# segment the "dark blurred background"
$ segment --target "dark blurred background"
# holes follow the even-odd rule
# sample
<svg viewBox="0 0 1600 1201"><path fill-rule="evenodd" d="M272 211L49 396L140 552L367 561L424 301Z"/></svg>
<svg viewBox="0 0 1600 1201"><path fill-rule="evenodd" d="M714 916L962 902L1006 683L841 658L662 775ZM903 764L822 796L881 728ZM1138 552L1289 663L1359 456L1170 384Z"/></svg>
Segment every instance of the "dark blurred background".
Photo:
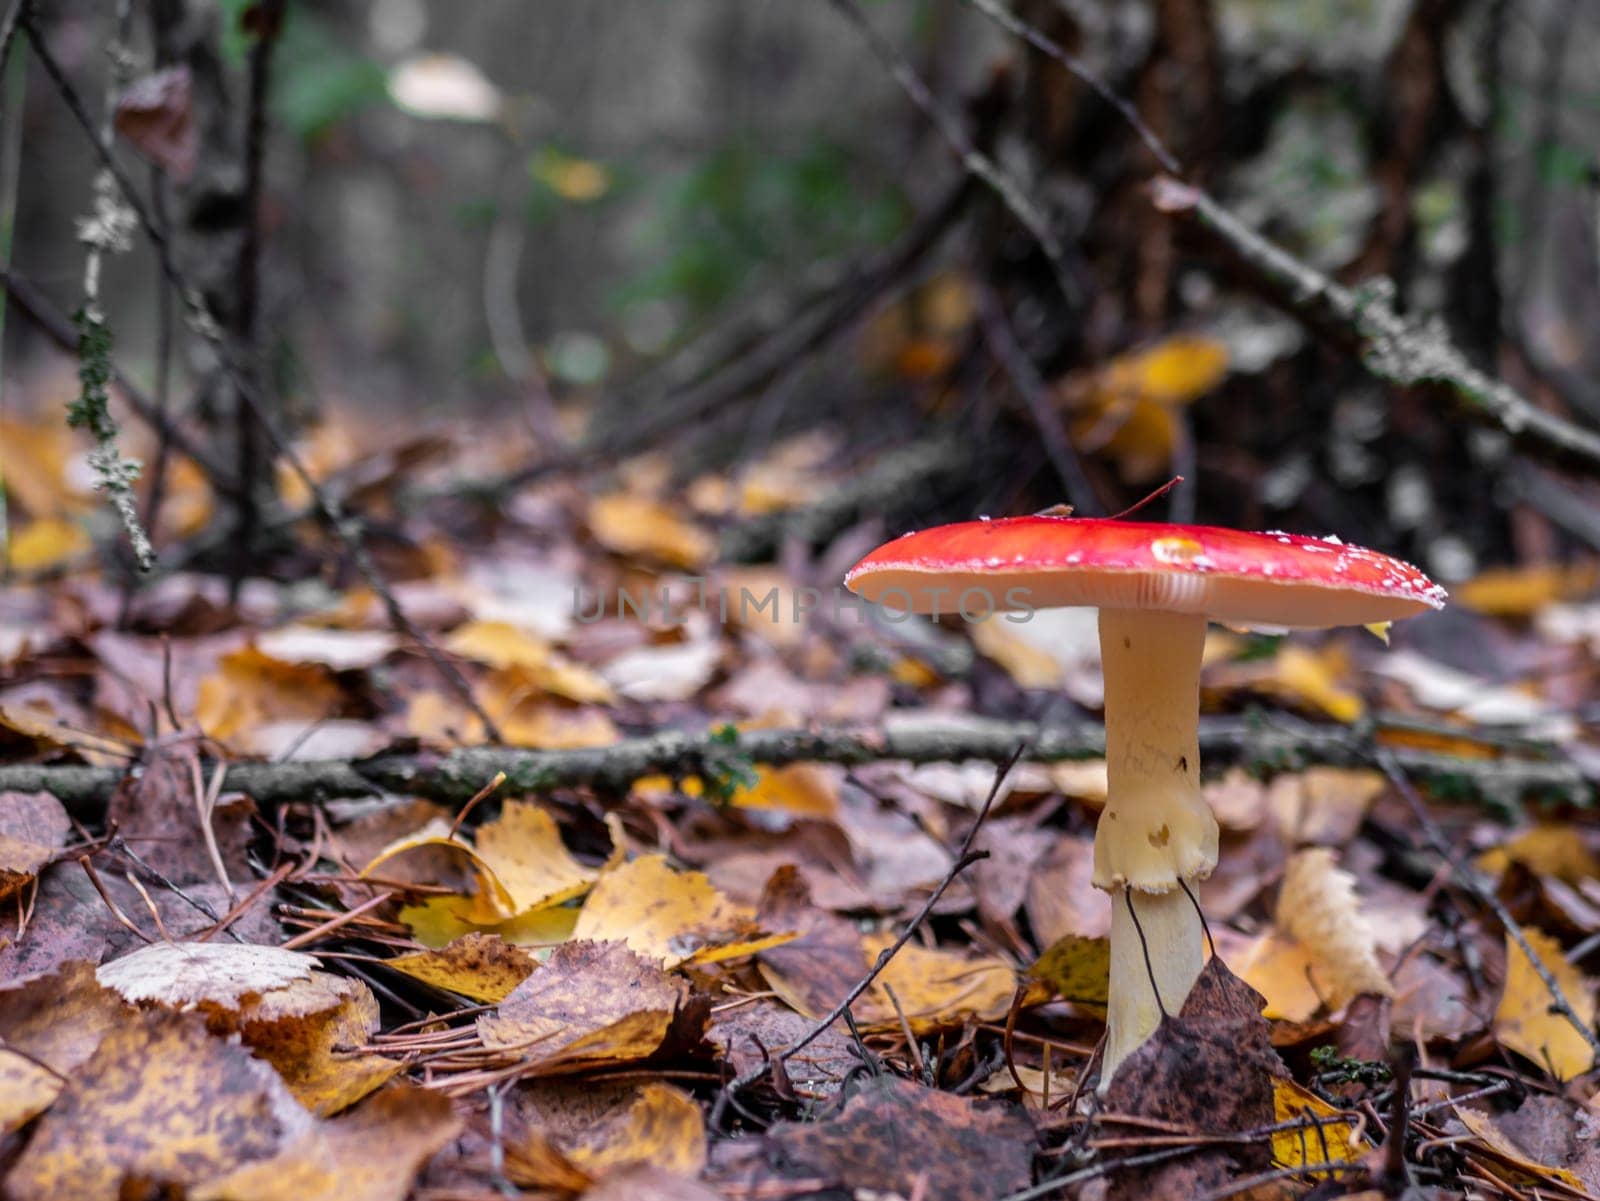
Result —
<svg viewBox="0 0 1600 1201"><path fill-rule="evenodd" d="M1386 388L1148 202L1156 165L1115 110L1047 56L1026 50L963 0L710 0L440 4L414 0L272 4L163 0L129 9L124 75L134 82L198 45L216 56L223 92L193 85L200 165L186 185L120 138L116 152L204 290L233 287L254 48L272 41L258 211L263 239L253 339L263 386L288 427L304 432L330 407L411 419L488 420L528 408L527 464L578 445L670 448L681 466L725 465L816 425L841 435L824 469L854 479L887 451L951 430L971 451L957 483L936 454L908 489L891 479L875 500L930 517L1039 507L1062 498L1061 465L1026 394L1042 389L1100 511L1119 510L1179 471L1189 477L1174 511L1221 521L1342 531L1409 554L1449 581L1496 562L1561 560L1600 543L1592 484L1510 452L1438 397ZM1600 84L1600 3L1580 0L1013 0L1016 14L1084 59L1223 204L1318 269L1348 283L1391 277L1403 312L1436 314L1472 360L1548 410L1588 429L1600 424ZM5 86L7 118L0 196L12 268L69 314L82 292L83 254L74 229L90 206L96 157L49 78L19 37ZM156 388L162 282L147 241L108 260L102 295L121 367L148 391ZM92 115L114 85L115 4L40 3L36 26ZM1055 262L990 189L968 184L948 141L899 85L845 7L865 17L959 132L1023 189L1061 245ZM72 365L13 304L4 324L5 407L59 400ZM177 318L173 410L223 440L240 417L204 385L215 364ZM760 370L793 337L807 345ZM1149 376L1183 375L1171 396ZM213 185L233 206L200 203Z"/></svg>

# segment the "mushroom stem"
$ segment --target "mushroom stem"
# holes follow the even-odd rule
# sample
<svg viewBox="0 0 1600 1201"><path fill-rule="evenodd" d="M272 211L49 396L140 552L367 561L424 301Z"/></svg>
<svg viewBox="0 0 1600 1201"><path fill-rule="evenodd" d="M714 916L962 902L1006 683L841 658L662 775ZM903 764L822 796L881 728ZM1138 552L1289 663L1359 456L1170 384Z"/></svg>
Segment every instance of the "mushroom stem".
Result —
<svg viewBox="0 0 1600 1201"><path fill-rule="evenodd" d="M1108 798L1096 831L1094 883L1112 895L1111 962L1107 1044L1101 1073L1102 1088L1108 1086L1118 1066L1154 1032L1163 1012L1177 1014L1202 966L1202 929L1197 909L1178 885L1208 876L1217 860L1218 826L1199 789L1199 676L1207 622L1204 616L1145 610L1102 609L1099 617L1105 692Z"/></svg>

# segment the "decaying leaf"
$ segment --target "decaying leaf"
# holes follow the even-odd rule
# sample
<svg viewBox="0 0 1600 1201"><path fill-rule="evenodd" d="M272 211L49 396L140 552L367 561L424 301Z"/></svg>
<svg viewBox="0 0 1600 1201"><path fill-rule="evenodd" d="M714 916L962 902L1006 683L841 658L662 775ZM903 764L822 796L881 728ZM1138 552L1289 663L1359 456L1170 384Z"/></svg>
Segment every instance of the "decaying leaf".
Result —
<svg viewBox="0 0 1600 1201"><path fill-rule="evenodd" d="M346 1116L320 1124L271 1158L248 1163L204 1184L192 1194L193 1201L405 1201L423 1164L456 1135L462 1126L447 1097L413 1086L397 1085L383 1090Z"/></svg>
<svg viewBox="0 0 1600 1201"><path fill-rule="evenodd" d="M531 1127L506 1147L507 1176L522 1187L550 1189L560 1192L582 1192L607 1175L636 1166L646 1166L654 1172L687 1177L697 1176L706 1162L705 1126L698 1104L687 1094L661 1083L647 1083L616 1100L593 1088L584 1091L600 1093L597 1104L582 1114L582 1121L569 1120L554 1126Z"/></svg>
<svg viewBox="0 0 1600 1201"><path fill-rule="evenodd" d="M1031 1182L1032 1129L1019 1108L999 1101L975 1101L884 1074L866 1083L837 1116L815 1123L779 1123L764 1135L770 1172L780 1180L847 1181L857 1190L871 1190L878 1196L920 1197L928 1201L986 1201L1022 1189Z"/></svg>
<svg viewBox="0 0 1600 1201"><path fill-rule="evenodd" d="M1216 956L1206 962L1180 1013L1164 1018L1154 1035L1121 1064L1104 1097L1107 1110L1175 1123L1178 1128L1218 1134L1240 1133L1273 1124L1275 1109L1274 1082L1286 1072L1271 1047L1268 1023L1260 1016L1261 997L1231 973ZM1239 1176L1265 1167L1269 1157L1264 1146L1250 1143L1205 1149L1178 1163L1131 1167L1115 1174L1110 1196L1121 1199L1199 1195Z"/></svg>
<svg viewBox="0 0 1600 1201"><path fill-rule="evenodd" d="M0 1137L10 1134L50 1107L65 1085L65 1077L42 1064L11 1048L0 1045Z"/></svg>
<svg viewBox="0 0 1600 1201"><path fill-rule="evenodd" d="M283 721L297 721L310 725L336 713L342 693L326 668L280 661L251 646L221 656L216 672L201 679L195 715L206 735L228 744L236 742L250 750L250 739L256 729Z"/></svg>
<svg viewBox="0 0 1600 1201"><path fill-rule="evenodd" d="M241 943L214 942L210 943L154 943L103 966L97 972L98 982L133 1003L149 1001L170 1007L181 1007L204 1003L224 1009L237 1009L244 998L268 993L309 978L320 962L312 956L275 947Z"/></svg>
<svg viewBox="0 0 1600 1201"><path fill-rule="evenodd" d="M441 948L399 956L385 961L388 967L429 984L481 1002L498 1003L511 994L534 970L535 962L531 956L497 936L475 932L461 936Z"/></svg>
<svg viewBox="0 0 1600 1201"><path fill-rule="evenodd" d="M1581 830L1567 825L1547 823L1533 826L1509 840L1479 856L1476 863L1479 868L1496 876L1502 875L1512 861L1520 862L1539 875L1551 877L1575 885L1585 880L1600 879L1600 860L1586 843Z"/></svg>
<svg viewBox="0 0 1600 1201"><path fill-rule="evenodd" d="M1054 941L1027 970L1027 976L1044 984L1055 997L1078 1003L1102 1006L1106 1003L1109 983L1110 943L1107 937L1086 937L1068 934Z"/></svg>
<svg viewBox="0 0 1600 1201"><path fill-rule="evenodd" d="M548 962L525 980L500 1005L496 1012L477 1019L478 1034L485 1046L516 1051L530 1067L546 1071L569 1070L582 1063L646 1059L663 1044L675 1015L689 996L686 982L666 974L659 964L618 943L577 940L556 948Z"/></svg>
<svg viewBox="0 0 1600 1201"><path fill-rule="evenodd" d="M1564 1015L1553 1009L1550 991L1516 941L1506 936L1506 981L1494 1018L1494 1034L1502 1044L1549 1070L1559 1080L1566 1081L1591 1069L1595 1055L1583 1036ZM1539 929L1525 928L1522 932L1543 966L1557 981L1574 1012L1587 1027L1593 1029L1596 1013L1595 994L1579 969L1567 962L1558 943Z"/></svg>
<svg viewBox="0 0 1600 1201"><path fill-rule="evenodd" d="M715 543L707 533L660 502L632 493L613 493L594 498L589 504L586 517L590 533L606 548L621 555L649 559L674 567L693 569L704 565L715 551Z"/></svg>
<svg viewBox="0 0 1600 1201"><path fill-rule="evenodd" d="M1588 1195L1583 1182L1574 1172L1562 1167L1543 1164L1531 1158L1500 1130L1487 1114L1462 1106L1456 1106L1454 1115L1481 1141L1482 1147L1468 1144L1468 1149L1492 1175L1519 1189L1549 1187L1571 1190L1580 1195Z"/></svg>
<svg viewBox="0 0 1600 1201"><path fill-rule="evenodd" d="M80 1201L121 1201L127 1186L189 1189L242 1163L267 1158L311 1129L312 1119L291 1097L271 1066L254 1058L249 1051L209 1035L200 1016L155 1010L133 1012L106 1035L93 1055L71 1075L57 1100L36 1122L27 1145L4 1181L9 1196L19 1201L50 1201L67 1196Z"/></svg>
<svg viewBox="0 0 1600 1201"><path fill-rule="evenodd" d="M34 879L66 842L71 830L71 822L59 800L48 793L0 793L0 900L4 900Z"/></svg>

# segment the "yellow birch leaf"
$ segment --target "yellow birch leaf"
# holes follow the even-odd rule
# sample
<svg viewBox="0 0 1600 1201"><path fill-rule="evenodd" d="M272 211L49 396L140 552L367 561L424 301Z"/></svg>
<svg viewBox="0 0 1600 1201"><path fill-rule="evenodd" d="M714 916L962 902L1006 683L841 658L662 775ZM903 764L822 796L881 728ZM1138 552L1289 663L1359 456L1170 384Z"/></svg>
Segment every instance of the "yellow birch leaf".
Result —
<svg viewBox="0 0 1600 1201"><path fill-rule="evenodd" d="M1321 1008L1323 1001L1311 979L1312 959L1306 949L1285 934L1269 933L1259 937L1231 965L1240 979L1262 994L1265 1001L1263 1015L1270 1020L1283 1020L1298 1023L1307 1021Z"/></svg>
<svg viewBox="0 0 1600 1201"><path fill-rule="evenodd" d="M474 897L453 895L431 897L417 905L402 907L397 918L410 929L413 937L426 948L437 950L466 935L477 933L496 936L512 946L538 948L552 947L570 939L578 914L577 908L559 906L536 910L497 922L477 923L467 918L474 906Z"/></svg>
<svg viewBox="0 0 1600 1201"><path fill-rule="evenodd" d="M643 1085L634 1101L611 1120L598 1123L579 1140L564 1148L566 1156L577 1166L594 1177L631 1164L646 1164L661 1172L696 1178L706 1163L706 1134L701 1108L688 1094L669 1086L654 1082Z"/></svg>
<svg viewBox="0 0 1600 1201"><path fill-rule="evenodd" d="M1109 981L1110 947L1108 939L1067 935L1052 943L1027 970L1026 974L1046 985L1054 995L1064 1000L1103 1007L1107 1002Z"/></svg>
<svg viewBox="0 0 1600 1201"><path fill-rule="evenodd" d="M1528 957L1508 934L1506 941L1506 983L1492 1024L1497 1041L1546 1069L1563 1082L1590 1070L1595 1056L1584 1036L1560 1013L1552 1009L1552 995ZM1594 993L1580 971L1566 961L1557 942L1539 929L1524 927L1523 933L1538 959L1556 981L1573 1010L1588 1029L1594 1028L1596 1009Z"/></svg>
<svg viewBox="0 0 1600 1201"><path fill-rule="evenodd" d="M1512 861L1520 862L1540 876L1553 877L1573 885L1600 877L1600 861L1584 842L1581 832L1573 827L1554 823L1536 825L1511 840L1480 855L1475 862L1481 870L1496 876L1502 875Z"/></svg>
<svg viewBox="0 0 1600 1201"><path fill-rule="evenodd" d="M732 798L734 805L745 808L777 810L802 816L831 819L839 815L839 801L835 773L824 765L802 763L779 768L756 768L756 782L753 787L736 791Z"/></svg>
<svg viewBox="0 0 1600 1201"><path fill-rule="evenodd" d="M1007 623L999 618L968 624L969 636L979 652L1001 666L1020 687L1032 689L1059 689L1065 679L1061 661L1041 647L1023 638L1007 627Z"/></svg>
<svg viewBox="0 0 1600 1201"><path fill-rule="evenodd" d="M1591 560L1565 565L1545 565L1519 568L1511 567L1490 569L1469 580L1452 587L1453 600L1476 612L1491 616L1510 617L1530 617L1551 603L1580 599L1590 594L1600 583L1600 561Z"/></svg>
<svg viewBox="0 0 1600 1201"><path fill-rule="evenodd" d="M603 874L587 898L574 928L575 940L619 940L640 954L652 956L670 967L685 963L706 963L745 955L792 940L793 934L769 934L761 929L752 910L735 903L716 890L702 872L675 872L661 855L650 854Z"/></svg>
<svg viewBox="0 0 1600 1201"><path fill-rule="evenodd" d="M0 1136L6 1136L20 1129L35 1117L50 1107L66 1083L66 1078L14 1050L0 1046Z"/></svg>
<svg viewBox="0 0 1600 1201"><path fill-rule="evenodd" d="M516 915L562 903L587 891L601 873L597 869L586 867L574 859L561 840L557 826L550 815L536 805L521 801L506 801L498 818L479 827L474 840L477 854L506 890L511 902L510 913L489 913L486 919Z"/></svg>
<svg viewBox="0 0 1600 1201"><path fill-rule="evenodd" d="M53 518L41 518L33 521L13 532L5 547L7 562L12 570L22 573L42 572L62 566L88 552L93 544L89 535L77 522Z"/></svg>
<svg viewBox="0 0 1600 1201"><path fill-rule="evenodd" d="M320 666L287 663L273 658L253 647L245 647L220 657L216 671L200 680L195 716L206 735L224 742L247 737L254 729L278 722L300 721L310 725L331 715L343 701L343 693L328 670Z"/></svg>
<svg viewBox="0 0 1600 1201"><path fill-rule="evenodd" d="M1342 670L1342 661L1333 656L1317 654L1299 645L1287 644L1279 648L1273 662L1272 679L1277 686L1299 700L1321 710L1337 720L1348 724L1357 721L1365 712L1365 703L1361 697L1340 685L1337 680L1337 673Z"/></svg>
<svg viewBox="0 0 1600 1201"><path fill-rule="evenodd" d="M884 987L892 988L914 1033L920 1033L970 1018L991 1021L1002 1019L1010 1008L1017 986L1017 976L1007 964L994 957L971 957L908 943L895 954L863 999L866 1004L857 1011L865 1025L899 1029L897 1009ZM862 943L869 964L895 940L889 932L865 936Z"/></svg>
<svg viewBox="0 0 1600 1201"><path fill-rule="evenodd" d="M411 1085L397 1085L383 1091L351 1113L324 1124L282 1149L275 1157L244 1164L190 1193L194 1201L402 1201L411 1194L417 1176L427 1161L460 1133L462 1122L445 1095Z"/></svg>
<svg viewBox="0 0 1600 1201"><path fill-rule="evenodd" d="M674 567L690 569L703 566L715 552L715 542L707 532L678 515L663 503L647 497L629 493L613 493L593 498L587 508L586 523L592 535L605 548L625 557L650 559Z"/></svg>
<svg viewBox="0 0 1600 1201"><path fill-rule="evenodd" d="M1276 1131L1272 1136L1274 1162L1281 1166L1295 1168L1359 1160L1368 1149L1360 1142L1352 1142L1361 1124L1359 1115L1336 1109L1288 1078L1273 1078L1275 1125L1303 1119L1307 1122L1302 1128Z"/></svg>

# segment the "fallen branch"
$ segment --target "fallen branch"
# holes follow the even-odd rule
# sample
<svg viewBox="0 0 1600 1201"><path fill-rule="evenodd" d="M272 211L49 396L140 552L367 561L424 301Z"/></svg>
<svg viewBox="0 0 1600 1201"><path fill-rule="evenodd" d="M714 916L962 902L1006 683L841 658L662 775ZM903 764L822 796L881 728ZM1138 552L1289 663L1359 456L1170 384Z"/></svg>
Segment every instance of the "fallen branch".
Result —
<svg viewBox="0 0 1600 1201"><path fill-rule="evenodd" d="M382 754L368 759L228 764L222 788L246 794L265 805L392 793L462 804L503 771L502 796L538 794L559 788L585 788L616 795L644 776L728 778L730 767L816 762L853 766L888 760L918 763L960 761L1004 762L1022 740L1033 737L1025 758L1043 763L1099 758L1104 752L1103 732L1099 726L1037 728L1034 723L920 714L889 719L882 727L832 727L695 733L669 732L595 748L546 751L467 747L447 753ZM1296 769L1313 764L1358 767L1370 764L1369 734L1348 728L1322 726L1275 715L1207 719L1200 724L1200 745L1211 762L1240 762L1263 773ZM1396 746L1389 754L1408 774L1448 785L1453 795L1474 793L1502 805L1529 793L1582 799L1595 795L1595 780L1561 759L1521 754L1478 759ZM68 765L0 766L0 793L50 791L80 818L96 817L126 772L122 769Z"/></svg>
<svg viewBox="0 0 1600 1201"><path fill-rule="evenodd" d="M1332 339L1349 345L1368 372L1381 382L1401 388L1429 387L1442 392L1465 417L1503 431L1520 450L1563 465L1600 474L1600 434L1540 408L1509 385L1477 369L1450 339L1441 322L1401 314L1394 306L1393 284L1380 276L1354 288L1343 286L1255 231L1203 190L1164 175L1155 181L1152 192L1156 208L1194 223L1281 309Z"/></svg>

